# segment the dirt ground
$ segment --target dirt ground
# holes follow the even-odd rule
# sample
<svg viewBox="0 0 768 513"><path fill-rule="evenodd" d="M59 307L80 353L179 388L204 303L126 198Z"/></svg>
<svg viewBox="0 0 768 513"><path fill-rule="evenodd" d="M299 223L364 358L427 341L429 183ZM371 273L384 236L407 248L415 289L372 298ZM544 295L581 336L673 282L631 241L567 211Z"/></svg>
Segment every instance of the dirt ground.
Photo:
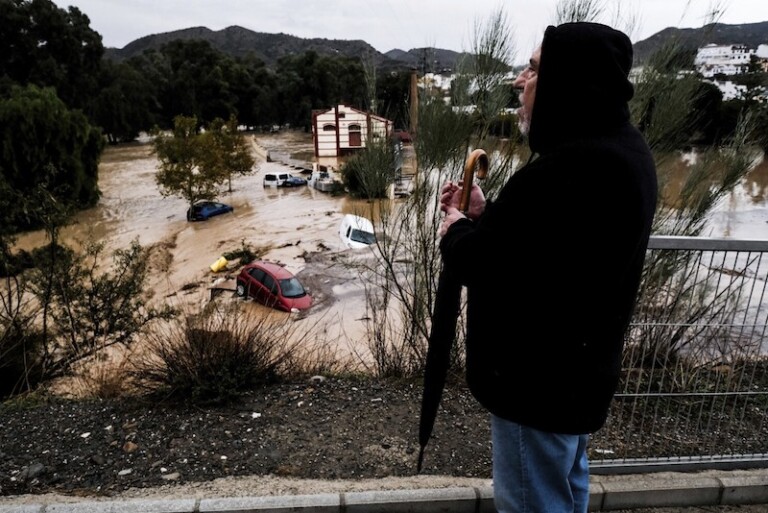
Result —
<svg viewBox="0 0 768 513"><path fill-rule="evenodd" d="M463 390L446 391L445 408L427 452L423 475L416 475L420 387L405 383L399 386L340 379L316 380L270 387L245 396L238 404L223 408L188 408L170 405L120 401L52 401L33 408L5 411L0 418L0 505L5 495L33 494L25 500L72 501L87 497L113 498L250 496L378 489L417 488L448 486L489 486L490 469L489 429L487 416Z"/></svg>
<svg viewBox="0 0 768 513"><path fill-rule="evenodd" d="M450 387L446 390L421 474L416 473L420 387L407 383L381 383L340 379L311 379L305 382L286 384L256 391L227 408L186 408L169 404L116 401L80 401L52 400L29 409L4 409L0 415L0 505L46 504L143 499L167 500L288 495L307 495L361 491L492 486L488 416L462 388ZM714 506L638 509L632 513L759 513L767 510L762 506ZM605 446L622 442L622 433L606 431L596 443Z"/></svg>

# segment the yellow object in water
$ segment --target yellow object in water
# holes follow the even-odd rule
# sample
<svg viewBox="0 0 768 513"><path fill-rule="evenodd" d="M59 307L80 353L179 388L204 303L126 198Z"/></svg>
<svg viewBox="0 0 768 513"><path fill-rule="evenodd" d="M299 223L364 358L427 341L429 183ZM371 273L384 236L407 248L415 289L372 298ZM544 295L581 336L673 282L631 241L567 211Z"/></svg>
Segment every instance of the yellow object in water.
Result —
<svg viewBox="0 0 768 513"><path fill-rule="evenodd" d="M218 272L226 268L228 262L226 258L222 256L220 258L213 263L210 267L213 272Z"/></svg>

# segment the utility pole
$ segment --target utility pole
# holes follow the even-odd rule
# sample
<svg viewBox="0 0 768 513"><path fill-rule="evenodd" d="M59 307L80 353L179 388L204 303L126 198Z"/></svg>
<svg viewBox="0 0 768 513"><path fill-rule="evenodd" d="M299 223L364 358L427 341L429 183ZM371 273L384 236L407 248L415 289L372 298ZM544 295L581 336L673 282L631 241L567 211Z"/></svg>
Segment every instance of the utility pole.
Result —
<svg viewBox="0 0 768 513"><path fill-rule="evenodd" d="M409 130L413 139L417 136L418 124L418 78L417 69L413 68L412 67L410 77L410 125Z"/></svg>
<svg viewBox="0 0 768 513"><path fill-rule="evenodd" d="M410 78L410 125L409 130L412 143L416 140L418 129L418 77L416 68L412 68ZM414 178L418 173L418 168L417 159L415 155L412 156Z"/></svg>

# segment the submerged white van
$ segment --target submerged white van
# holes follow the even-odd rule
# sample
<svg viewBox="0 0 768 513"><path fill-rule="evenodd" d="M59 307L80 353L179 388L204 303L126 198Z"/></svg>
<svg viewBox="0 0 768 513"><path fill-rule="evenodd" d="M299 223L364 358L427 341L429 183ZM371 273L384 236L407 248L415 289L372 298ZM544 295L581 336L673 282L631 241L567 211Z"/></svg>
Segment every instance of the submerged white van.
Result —
<svg viewBox="0 0 768 513"><path fill-rule="evenodd" d="M367 247L376 242L376 238L372 222L364 217L352 214L347 214L343 217L339 227L339 234L342 242L346 247L354 249Z"/></svg>
<svg viewBox="0 0 768 513"><path fill-rule="evenodd" d="M263 187L294 187L296 186L307 185L307 179L285 172L283 173L266 173L263 179Z"/></svg>

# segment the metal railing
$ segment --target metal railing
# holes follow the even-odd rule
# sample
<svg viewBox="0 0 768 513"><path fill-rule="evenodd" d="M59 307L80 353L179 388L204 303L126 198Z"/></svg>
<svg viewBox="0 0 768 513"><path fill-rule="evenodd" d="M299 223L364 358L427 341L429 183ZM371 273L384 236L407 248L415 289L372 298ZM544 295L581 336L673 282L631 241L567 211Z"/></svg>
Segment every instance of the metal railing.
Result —
<svg viewBox="0 0 768 513"><path fill-rule="evenodd" d="M710 468L739 468L768 467L768 346L765 342L768 325L768 241L759 241L657 236L650 239L645 269L635 313L628 331L621 382L605 427L593 435L590 448L591 467L595 473L645 472L656 470L688 470Z"/></svg>

